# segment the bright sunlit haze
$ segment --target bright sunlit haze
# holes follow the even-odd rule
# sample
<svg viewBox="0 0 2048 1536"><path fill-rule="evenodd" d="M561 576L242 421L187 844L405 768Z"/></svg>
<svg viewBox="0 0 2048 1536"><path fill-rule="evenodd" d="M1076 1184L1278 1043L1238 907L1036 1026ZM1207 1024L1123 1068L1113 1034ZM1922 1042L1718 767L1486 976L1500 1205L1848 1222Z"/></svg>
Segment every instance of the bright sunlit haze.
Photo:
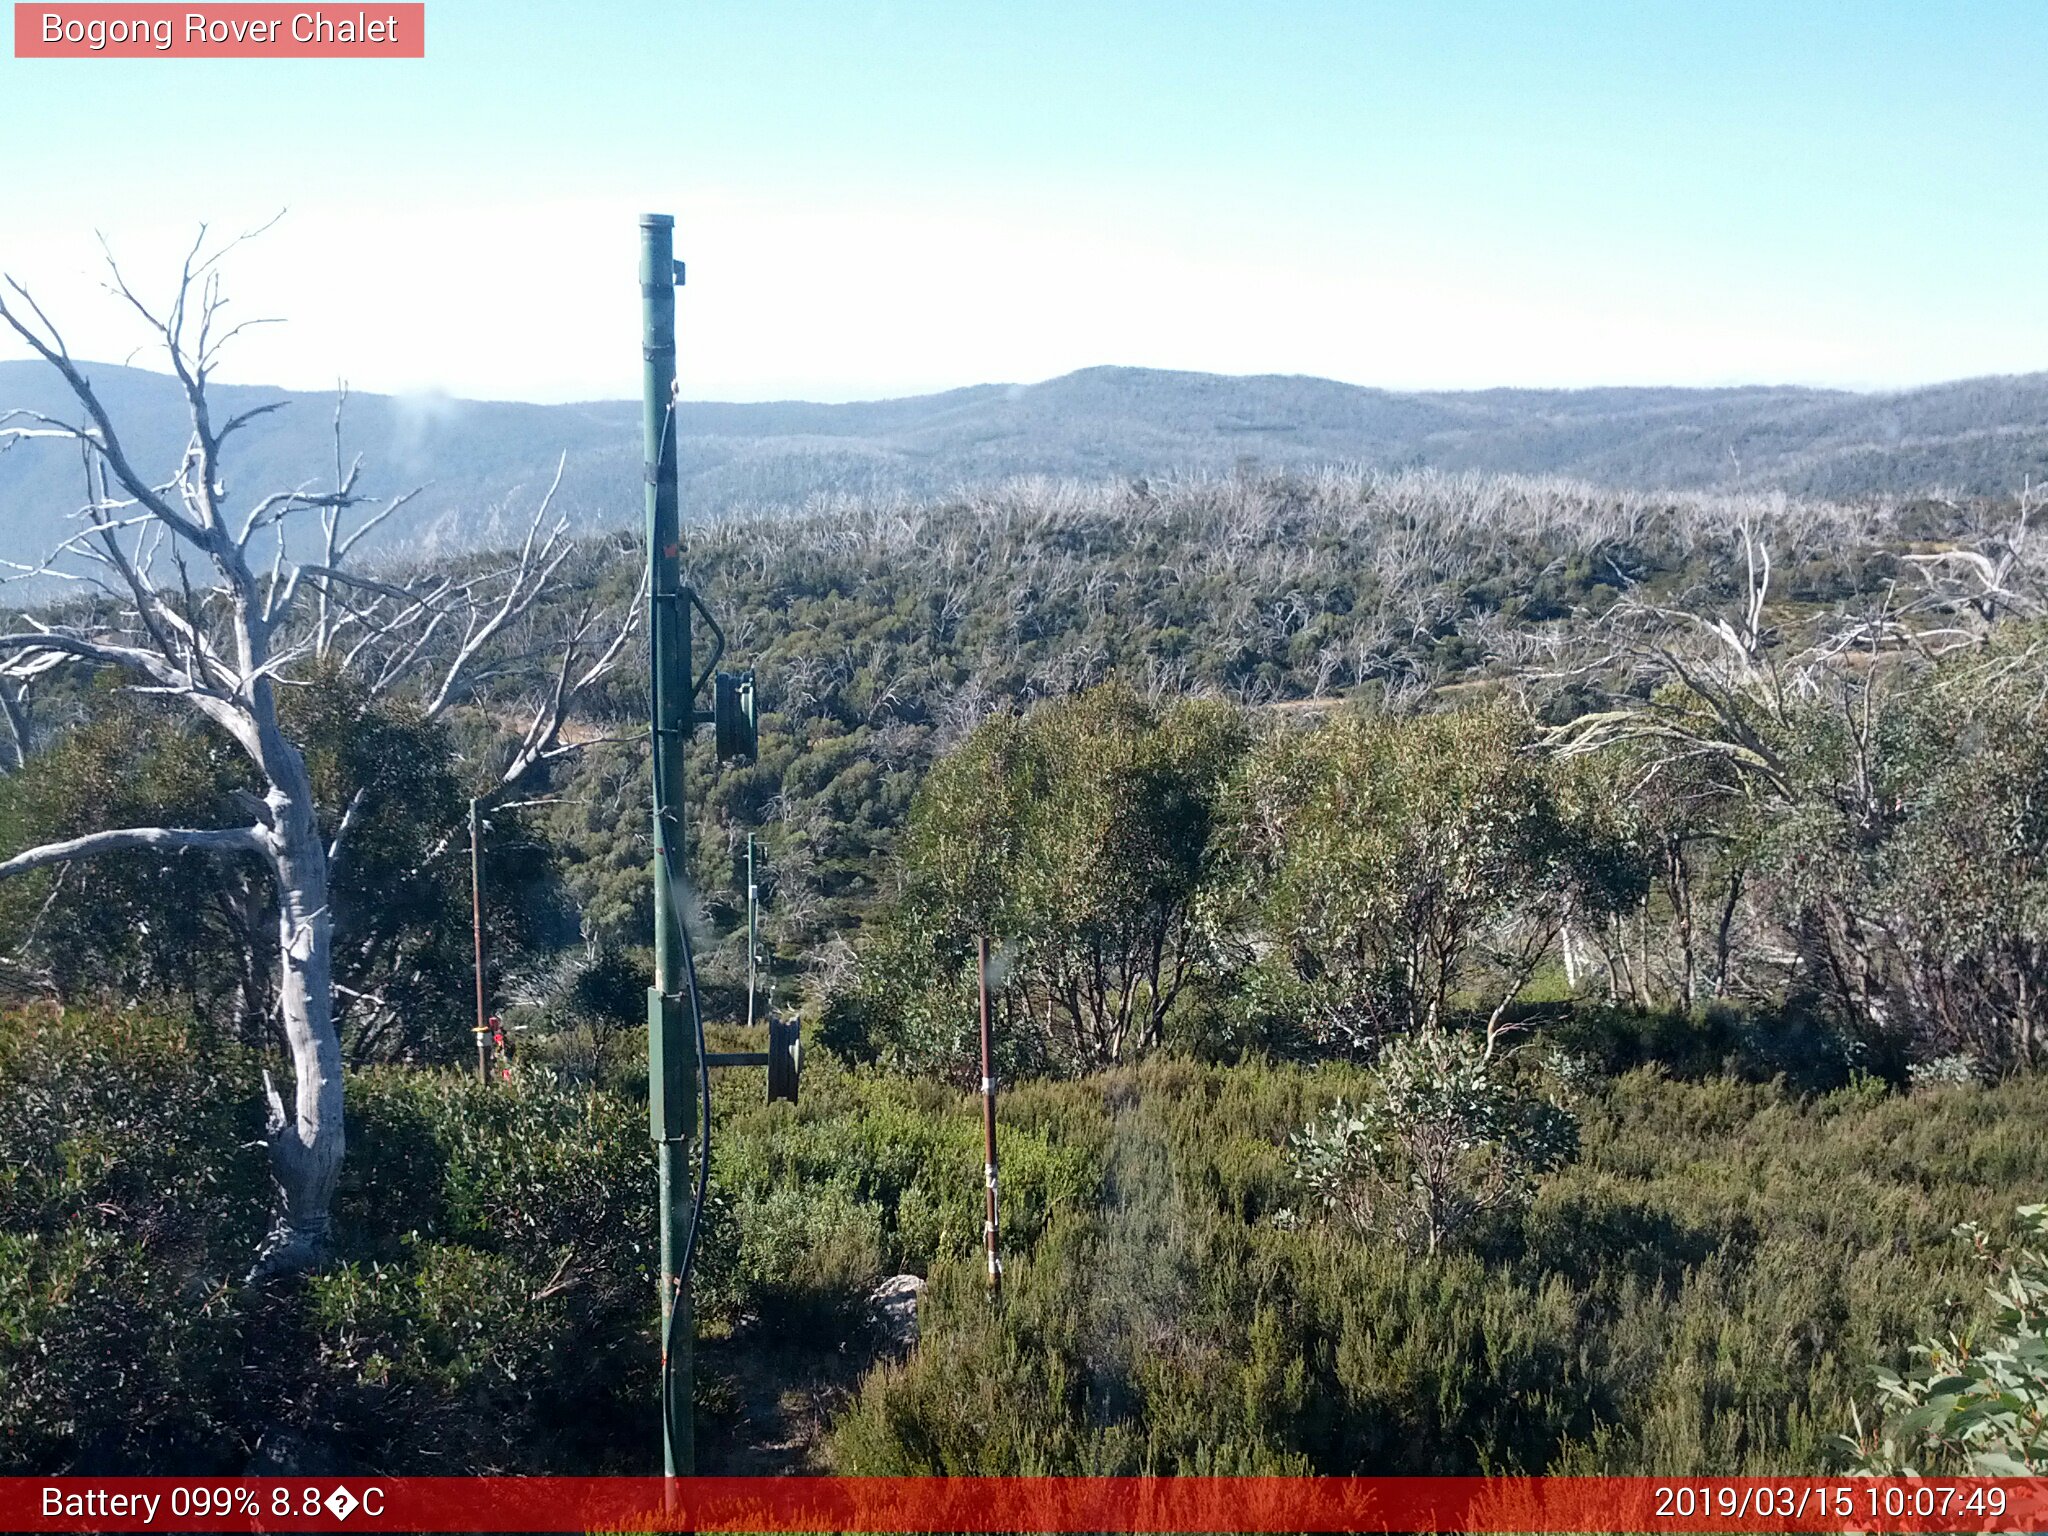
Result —
<svg viewBox="0 0 2048 1536"><path fill-rule="evenodd" d="M2029 69L2048 33L2041 7L1342 5L589 4L433 2L425 61L0 61L0 132L16 147L0 263L36 289L80 356L125 360L137 335L96 291L99 229L142 285L160 284L201 218L226 232L290 211L228 270L240 313L288 318L239 342L222 376L239 381L544 401L629 397L636 389L634 216L671 210L690 275L683 308L683 387L696 399L877 398L989 381L1033 381L1100 363L1238 373L1302 373L1391 388L1773 382L1880 388L2044 366L2048 310L2036 264L2048 218L2036 197L2048 116Z"/></svg>

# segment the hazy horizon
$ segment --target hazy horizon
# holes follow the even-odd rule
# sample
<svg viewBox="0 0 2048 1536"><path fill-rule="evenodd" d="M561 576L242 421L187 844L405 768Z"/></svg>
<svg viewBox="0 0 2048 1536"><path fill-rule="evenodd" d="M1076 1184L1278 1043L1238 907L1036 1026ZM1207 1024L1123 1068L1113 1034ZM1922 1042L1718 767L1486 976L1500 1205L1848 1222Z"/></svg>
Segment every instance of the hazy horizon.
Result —
<svg viewBox="0 0 2048 1536"><path fill-rule="evenodd" d="M1386 394L1435 396L1568 393L1800 391L1878 397L1909 394L1983 381L2022 379L2048 372L2048 367L1927 379L1899 385L1834 385L1755 377L1706 386L1640 378L1604 384L1490 384L1438 389L1413 389L1321 374L1278 371L1233 372L1163 367L1143 363L1099 362L1032 379L977 379L913 391L828 398L822 395L687 396L685 404L771 406L880 404L988 389L1027 390L1081 374L1108 372L1179 375L1237 381L1276 379L1309 381ZM339 381L354 395L376 395L404 401L550 406L638 404L639 395L628 393L556 399L491 394L457 394L441 388L376 389L333 378L300 383L268 379L223 377L217 382L237 388L273 389L292 394L331 394ZM144 354L130 359L78 358L81 368L120 368L170 379L173 375ZM45 367L34 357L4 357L0 365Z"/></svg>

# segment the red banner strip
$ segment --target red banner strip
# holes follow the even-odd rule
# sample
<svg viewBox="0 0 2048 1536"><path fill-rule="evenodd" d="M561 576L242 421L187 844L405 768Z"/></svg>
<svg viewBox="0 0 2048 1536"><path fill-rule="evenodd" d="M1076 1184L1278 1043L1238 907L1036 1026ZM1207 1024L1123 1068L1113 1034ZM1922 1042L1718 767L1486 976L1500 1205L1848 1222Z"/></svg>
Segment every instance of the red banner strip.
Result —
<svg viewBox="0 0 2048 1536"><path fill-rule="evenodd" d="M21 3L14 5L14 50L16 58L424 58L425 48L425 4L420 2L317 5L265 3L138 4L93 3Z"/></svg>
<svg viewBox="0 0 2048 1536"><path fill-rule="evenodd" d="M1964 1532L2048 1530L2048 1479L1446 1478L695 1478L666 1483L660 1478L0 1478L0 1529L15 1531L510 1532L544 1530L799 1532L1743 1532Z"/></svg>

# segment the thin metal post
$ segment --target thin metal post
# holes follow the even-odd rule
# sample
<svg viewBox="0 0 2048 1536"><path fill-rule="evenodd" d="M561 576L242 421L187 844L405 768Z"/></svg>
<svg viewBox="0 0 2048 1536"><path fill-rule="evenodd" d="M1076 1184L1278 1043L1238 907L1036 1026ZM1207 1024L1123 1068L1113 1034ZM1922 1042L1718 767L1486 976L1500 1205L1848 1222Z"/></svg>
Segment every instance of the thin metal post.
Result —
<svg viewBox="0 0 2048 1536"><path fill-rule="evenodd" d="M668 870L688 867L683 811L685 751L696 718L690 631L691 595L681 578L675 402L675 287L679 274L673 255L673 217L648 213L641 218L640 278L643 321L643 427L650 599L649 629L653 658L653 790L655 973L649 1012L650 1122L658 1153L662 1339L674 1347L664 1359L663 1457L666 1476L694 1473L693 1388L694 1325L691 1298L677 1276L688 1227L689 1181L688 1150L696 1131L698 1087L683 968L678 892L672 889Z"/></svg>
<svg viewBox="0 0 2048 1536"><path fill-rule="evenodd" d="M996 1129L996 1084L993 1066L989 995L989 944L984 935L977 940L981 1077L985 1150L985 1211L984 1232L987 1267L987 1286L992 1299L1000 1295L1001 1268L998 1250L998 1175Z"/></svg>
<svg viewBox="0 0 2048 1536"><path fill-rule="evenodd" d="M476 1020L474 1030L476 1040L479 1081L488 1085L488 1032L483 927L482 921L480 829L479 801L473 797L469 802L468 815L471 861Z"/></svg>
<svg viewBox="0 0 2048 1536"><path fill-rule="evenodd" d="M747 1023L750 1028L755 1024L756 1002L757 955L756 941L758 892L755 873L755 835L750 831L747 838L746 860L747 876L747 946L748 962Z"/></svg>

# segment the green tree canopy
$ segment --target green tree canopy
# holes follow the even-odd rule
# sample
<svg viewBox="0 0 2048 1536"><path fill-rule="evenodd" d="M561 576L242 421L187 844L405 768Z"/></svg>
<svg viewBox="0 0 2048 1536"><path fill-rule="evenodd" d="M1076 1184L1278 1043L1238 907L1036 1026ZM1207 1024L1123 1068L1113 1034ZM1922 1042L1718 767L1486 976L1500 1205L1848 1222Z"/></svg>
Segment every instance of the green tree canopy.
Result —
<svg viewBox="0 0 2048 1536"><path fill-rule="evenodd" d="M1162 709L1113 684L1012 717L988 720L932 772L913 804L902 847L899 894L873 931L863 956L859 1001L872 1041L894 1056L962 1063L973 1025L974 943L985 935L998 947L1007 1050L1028 1060L1072 1066L1113 1062L1154 1045L1213 942L1204 900L1214 881L1216 821L1224 785L1246 742L1238 713L1218 703L1186 702Z"/></svg>
<svg viewBox="0 0 2048 1536"><path fill-rule="evenodd" d="M1238 795L1236 837L1244 860L1240 880L1265 1008L1297 1018L1316 1042L1361 1045L1391 1033L1437 1027L1461 1003L1495 1025L1548 952L1571 908L1604 901L1627 872L1592 806L1563 795L1557 766L1527 752L1527 731L1506 704L1408 718L1348 714L1315 729L1276 732L1247 765Z"/></svg>
<svg viewBox="0 0 2048 1536"><path fill-rule="evenodd" d="M442 1059L467 1051L473 1003L465 792L445 730L398 703L369 703L343 677L285 694L281 713L304 746L326 837L348 815L351 835L332 878L339 1023L345 1048L354 1059ZM275 1001L273 969L262 963L273 920L269 875L259 860L188 850L168 855L139 850L37 873L0 887L0 943L16 988L68 998L175 999L248 1043L262 1043ZM118 815L124 823L203 824L220 820L256 788L239 752L215 732L123 690L96 685L84 718L0 782L0 838L9 848L77 836ZM550 850L516 812L495 811L490 820L486 943L496 966L509 965L574 926L557 893Z"/></svg>

